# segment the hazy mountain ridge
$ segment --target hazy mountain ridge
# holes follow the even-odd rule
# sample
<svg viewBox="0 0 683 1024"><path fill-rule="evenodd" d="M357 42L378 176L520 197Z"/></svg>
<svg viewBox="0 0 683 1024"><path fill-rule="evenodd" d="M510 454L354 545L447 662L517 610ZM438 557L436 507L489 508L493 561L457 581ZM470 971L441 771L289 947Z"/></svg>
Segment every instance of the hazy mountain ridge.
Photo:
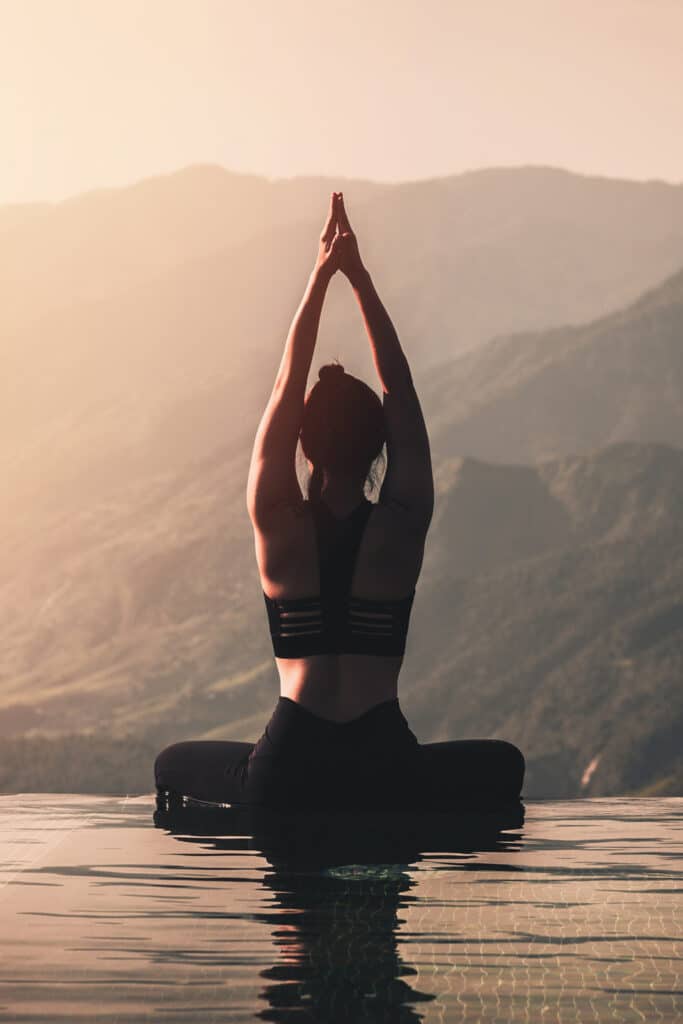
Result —
<svg viewBox="0 0 683 1024"><path fill-rule="evenodd" d="M636 247L646 244L673 257L673 265L682 260L676 238L681 226L681 186L659 182L640 182L577 174L556 167L532 166L486 168L443 177L396 184L312 176L277 180L232 171L217 165L190 165L176 172L141 179L125 187L97 189L59 201L0 206L0 236L6 256L0 262L2 291L14 303L25 293L30 301L18 305L31 319L35 305L51 309L50 294L68 281L70 302L120 291L132 281L160 273L189 260L299 221L322 221L331 189L344 188L350 203L376 203L376 227L389 231L398 226L416 248L442 236L444 216L453 228L453 245L486 246L503 239L505 244L543 224L562 246L564 233L595 233L604 226ZM424 217L441 219L441 231L427 232ZM650 280L665 276L668 268L650 263ZM620 305L628 298L625 292L608 300L608 305ZM600 285L587 274L581 283L586 290ZM365 246L373 249L380 240L366 232ZM398 221L394 216L397 202L406 208ZM125 263L119 259L123 250L129 258ZM3 305L4 317L12 306ZM363 222L371 211L361 213Z"/></svg>
<svg viewBox="0 0 683 1024"><path fill-rule="evenodd" d="M230 171L217 165L192 165L173 173L142 179L126 187L93 190L59 202L0 206L0 239L5 256L0 261L0 289L7 298L1 311L3 334L42 313L125 293L130 288L158 277L263 234L267 237L284 226L306 217L303 195L286 202L290 188L274 186L266 177ZM382 186L358 182L360 196L383 190ZM324 179L313 179L308 186L313 194L326 188Z"/></svg>
<svg viewBox="0 0 683 1024"><path fill-rule="evenodd" d="M428 546L425 564L429 569L447 560L449 572L454 576L471 576L554 551L675 528L683 519L683 452L668 446L623 443L586 455L539 462L536 466L490 464L464 456L446 460L438 465L436 475L437 500L431 536L438 538Z"/></svg>
<svg viewBox="0 0 683 1024"><path fill-rule="evenodd" d="M454 449L483 459L504 462L528 462L572 452L584 452L619 441L638 440L683 445L683 272L678 272L625 309L584 325L501 337L423 376L422 393L425 408L435 410L429 427L434 449L442 455Z"/></svg>

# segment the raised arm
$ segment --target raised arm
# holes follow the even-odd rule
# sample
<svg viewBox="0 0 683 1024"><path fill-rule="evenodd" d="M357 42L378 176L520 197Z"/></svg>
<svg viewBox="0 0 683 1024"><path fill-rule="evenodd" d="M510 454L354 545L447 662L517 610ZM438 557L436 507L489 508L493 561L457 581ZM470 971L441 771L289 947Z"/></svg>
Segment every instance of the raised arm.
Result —
<svg viewBox="0 0 683 1024"><path fill-rule="evenodd" d="M434 489L428 434L408 363L391 320L360 257L356 239L348 220L342 197L339 202L338 214L340 238L339 267L348 277L360 306L371 347L375 366L382 386L387 435L388 465L380 496L380 503L396 506L405 512L411 525L426 533L433 513Z"/></svg>
<svg viewBox="0 0 683 1024"><path fill-rule="evenodd" d="M328 284L334 272L338 269L337 194L332 193L327 221L320 237L318 257L308 281L304 295L292 321L272 392L258 427L253 448L247 484L247 507L253 523L263 529L276 522L282 506L298 502L301 498L295 467L295 455L304 404L306 383L314 351L322 308Z"/></svg>

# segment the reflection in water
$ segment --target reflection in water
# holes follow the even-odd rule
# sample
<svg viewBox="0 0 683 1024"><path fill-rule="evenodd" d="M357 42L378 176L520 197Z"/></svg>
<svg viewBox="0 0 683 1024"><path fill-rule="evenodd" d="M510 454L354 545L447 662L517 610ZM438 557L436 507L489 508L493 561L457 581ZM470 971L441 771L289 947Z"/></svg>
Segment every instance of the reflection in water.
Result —
<svg viewBox="0 0 683 1024"><path fill-rule="evenodd" d="M258 916L273 927L272 937L279 954L277 962L259 974L269 982L260 995L268 1006L255 1014L260 1019L279 1022L304 1021L351 1024L386 1021L409 1024L424 1019L416 1006L436 998L410 985L418 971L403 962L397 948L400 909L415 900L408 893L415 884L405 868L421 859L421 851L435 849L468 856L474 851L510 849L513 838L503 836L501 829L520 826L524 818L521 803L483 816L334 815L242 815L233 813L230 830L252 832L252 844L267 858L273 870L264 874L263 885L274 897L273 911ZM186 807L174 815L156 813L155 823L182 834L181 841L193 842L189 835L215 833L223 815L223 832L228 816ZM215 850L234 849L235 837L212 839Z"/></svg>
<svg viewBox="0 0 683 1024"><path fill-rule="evenodd" d="M528 804L523 839L498 829L519 827L520 821L468 820L454 814L451 821L371 820L311 820L246 821L225 808L207 816L185 806L182 818L150 827L153 799L21 794L0 799L0 1020L48 1023L105 1020L125 1024L158 1018L168 1024L252 1020L339 1022L419 1021L428 1024L499 1020L511 1024L575 1024L579 1021L656 1021L678 1024L683 1018L681 986L681 917L675 897L683 888L683 800L628 798Z"/></svg>
<svg viewBox="0 0 683 1024"><path fill-rule="evenodd" d="M260 974L270 982L261 994L269 1006L256 1015L261 1019L280 1022L298 1020L333 1022L389 1021L412 1022L423 1019L411 1004L435 998L411 988L407 978L417 973L401 961L397 948L398 911L404 894L411 888L411 881L398 865L382 867L337 868L313 877L279 871L265 877L264 884L275 892L278 910L268 918L274 926L273 937L280 954L278 962Z"/></svg>

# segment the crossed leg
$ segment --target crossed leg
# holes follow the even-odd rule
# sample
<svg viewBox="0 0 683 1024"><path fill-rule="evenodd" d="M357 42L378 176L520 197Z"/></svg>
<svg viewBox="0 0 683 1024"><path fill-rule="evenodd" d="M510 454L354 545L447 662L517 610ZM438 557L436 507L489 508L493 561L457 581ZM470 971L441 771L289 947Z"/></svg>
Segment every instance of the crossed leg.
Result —
<svg viewBox="0 0 683 1024"><path fill-rule="evenodd" d="M507 741L487 739L483 740L455 740L420 745L423 773L423 794L424 806L445 808L465 804L475 806L519 799L523 782L525 767L524 757L517 747Z"/></svg>
<svg viewBox="0 0 683 1024"><path fill-rule="evenodd" d="M157 790L168 790L200 800L215 802L240 803L245 802L246 762L255 744L235 741L196 740L177 742L165 748L156 758L154 768Z"/></svg>
<svg viewBox="0 0 683 1024"><path fill-rule="evenodd" d="M411 778L409 805L424 809L488 805L517 799L521 792L525 765L523 755L514 745L502 740L456 740L419 745L419 778ZM198 740L174 743L160 752L156 759L154 769L157 788L211 802L247 803L247 761L255 745L247 742Z"/></svg>

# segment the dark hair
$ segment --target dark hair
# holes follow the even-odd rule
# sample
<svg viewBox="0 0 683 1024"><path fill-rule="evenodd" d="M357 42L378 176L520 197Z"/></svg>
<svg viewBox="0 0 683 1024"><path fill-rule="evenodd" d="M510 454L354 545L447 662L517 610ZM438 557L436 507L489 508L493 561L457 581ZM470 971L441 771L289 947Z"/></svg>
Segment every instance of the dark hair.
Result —
<svg viewBox="0 0 683 1024"><path fill-rule="evenodd" d="M361 380L347 373L339 362L321 366L318 380L306 397L299 437L304 455L314 465L308 488L308 498L312 501L319 501L324 469L369 475L373 461L381 454L385 439L385 419L382 404L375 391ZM373 485L376 481L370 473L370 481Z"/></svg>

